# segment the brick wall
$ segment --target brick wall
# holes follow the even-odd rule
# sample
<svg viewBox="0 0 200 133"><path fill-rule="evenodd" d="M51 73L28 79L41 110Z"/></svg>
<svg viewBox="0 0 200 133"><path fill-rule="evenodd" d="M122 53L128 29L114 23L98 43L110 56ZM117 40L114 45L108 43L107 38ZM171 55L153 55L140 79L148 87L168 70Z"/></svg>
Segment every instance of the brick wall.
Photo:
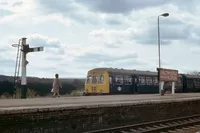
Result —
<svg viewBox="0 0 200 133"><path fill-rule="evenodd" d="M73 133L75 132L80 133L84 131L95 129L110 127L121 125L132 124L147 121L158 120L189 115L192 115L200 113L200 100L190 100L192 101L172 102L164 102L166 103L161 102L137 104L129 104L118 106L116 105L98 108L99 107L84 107L71 109L63 108L47 110L38 110L35 112L30 112L26 111L23 113L17 113L13 114L5 113L0 114L0 129L1 133L7 132L12 133L46 133L44 132L52 133L56 132L63 133Z"/></svg>

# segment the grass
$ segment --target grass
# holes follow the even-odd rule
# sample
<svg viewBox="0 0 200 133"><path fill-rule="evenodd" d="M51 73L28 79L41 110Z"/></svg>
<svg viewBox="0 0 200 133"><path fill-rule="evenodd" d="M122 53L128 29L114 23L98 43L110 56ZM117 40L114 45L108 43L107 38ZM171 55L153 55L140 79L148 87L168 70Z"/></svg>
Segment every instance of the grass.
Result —
<svg viewBox="0 0 200 133"><path fill-rule="evenodd" d="M77 89L79 90L74 90L68 95L73 96L82 96L84 91L83 89Z"/></svg>
<svg viewBox="0 0 200 133"><path fill-rule="evenodd" d="M0 99L20 99L21 96L19 95L21 94L20 89L17 89L12 96L11 94L10 94L6 92L1 95L0 94ZM27 91L27 98L36 98L41 97L39 98L46 97L52 97L52 93L48 94L46 95L48 96L41 96L33 89L28 88ZM76 90L73 90L71 93L63 95L64 97L68 96L66 97L82 96L84 91L84 89L80 89Z"/></svg>
<svg viewBox="0 0 200 133"><path fill-rule="evenodd" d="M4 93L1 95L0 94L0 99L13 99L13 96L10 94L6 92Z"/></svg>

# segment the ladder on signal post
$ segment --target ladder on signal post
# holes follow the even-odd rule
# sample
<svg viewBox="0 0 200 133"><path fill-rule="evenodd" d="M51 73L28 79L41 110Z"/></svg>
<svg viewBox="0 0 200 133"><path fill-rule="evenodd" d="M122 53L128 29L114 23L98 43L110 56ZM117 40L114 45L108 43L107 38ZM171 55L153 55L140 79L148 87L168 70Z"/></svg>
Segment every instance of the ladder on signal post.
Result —
<svg viewBox="0 0 200 133"><path fill-rule="evenodd" d="M16 62L15 68L14 79L14 84L15 90L17 87L17 85L19 81L19 74L20 70L21 56L21 44L20 46L21 42L21 39L19 39L19 43L17 47L17 51Z"/></svg>

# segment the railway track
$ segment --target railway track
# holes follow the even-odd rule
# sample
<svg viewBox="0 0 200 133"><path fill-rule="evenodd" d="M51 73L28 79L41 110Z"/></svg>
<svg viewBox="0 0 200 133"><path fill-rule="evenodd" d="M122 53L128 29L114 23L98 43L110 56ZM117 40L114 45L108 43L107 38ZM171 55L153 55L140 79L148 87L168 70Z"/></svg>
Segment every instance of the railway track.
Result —
<svg viewBox="0 0 200 133"><path fill-rule="evenodd" d="M195 126L200 125L200 114L196 115L195 115L184 117L182 117L171 119L162 120L158 121L148 122L138 124L123 126L111 128L105 129L96 130L92 131L84 132L87 133L156 133L167 132L167 131L179 129L191 126Z"/></svg>

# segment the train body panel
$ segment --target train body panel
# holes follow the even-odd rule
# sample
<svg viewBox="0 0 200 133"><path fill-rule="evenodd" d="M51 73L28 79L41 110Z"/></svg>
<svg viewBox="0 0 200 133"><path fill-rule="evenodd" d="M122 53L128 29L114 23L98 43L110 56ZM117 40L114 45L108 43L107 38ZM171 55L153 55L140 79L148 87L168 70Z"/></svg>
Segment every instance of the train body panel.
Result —
<svg viewBox="0 0 200 133"><path fill-rule="evenodd" d="M132 93L134 92L134 89L133 84L134 86L133 80L133 76L130 74L113 73L112 73L109 74L110 78L110 92L111 94L115 93L113 94L119 94L117 93L121 94Z"/></svg>
<svg viewBox="0 0 200 133"><path fill-rule="evenodd" d="M104 71L89 71L88 74L87 78L85 82L85 93L92 94L101 94L105 93L108 94L110 93L109 86L109 79L108 72Z"/></svg>
<svg viewBox="0 0 200 133"><path fill-rule="evenodd" d="M200 76L196 75L184 75L185 89L184 87L185 92L199 92L200 90Z"/></svg>
<svg viewBox="0 0 200 133"><path fill-rule="evenodd" d="M85 84L85 93L88 94L148 94L159 93L158 73L156 72L147 71L129 70L125 69L107 68L98 68L88 71L87 78ZM175 83L175 93L177 93L200 92L200 76L192 75L179 74L178 80L179 81ZM172 82L165 82L164 87L164 91L171 91L172 86Z"/></svg>
<svg viewBox="0 0 200 133"><path fill-rule="evenodd" d="M142 74L144 75L137 75L137 78L138 82L136 82L137 89L137 93L141 94L142 92L142 94L145 93L143 94L150 93L158 93L159 91L159 87L157 79L157 76L155 75L146 75Z"/></svg>

